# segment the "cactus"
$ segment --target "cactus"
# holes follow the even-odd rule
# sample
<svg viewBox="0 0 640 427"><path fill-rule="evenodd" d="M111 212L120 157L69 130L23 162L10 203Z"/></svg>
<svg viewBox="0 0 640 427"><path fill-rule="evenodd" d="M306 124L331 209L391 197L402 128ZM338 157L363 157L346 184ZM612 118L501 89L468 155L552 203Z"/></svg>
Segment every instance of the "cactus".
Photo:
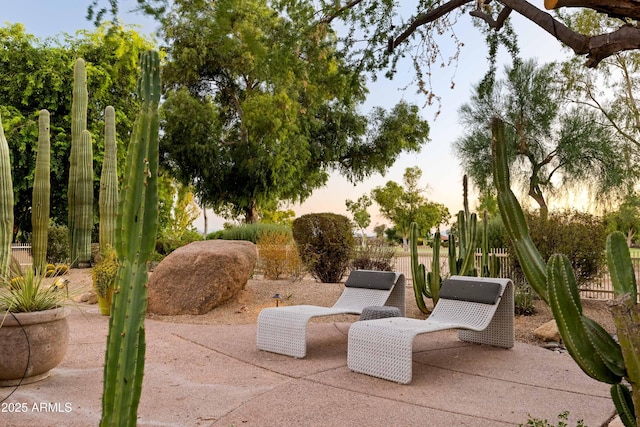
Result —
<svg viewBox="0 0 640 427"><path fill-rule="evenodd" d="M456 238L452 234L449 238L449 270L451 275L458 275L477 276L477 270L474 266L475 262L475 257L477 233L477 215L469 213L468 200L468 192L467 175L463 176L463 199L464 209L458 212L457 218L458 232L458 242L456 245ZM459 257L456 253L456 246L459 246Z"/></svg>
<svg viewBox="0 0 640 427"><path fill-rule="evenodd" d="M4 134L1 117L0 118L0 277L4 278L8 276L10 271L9 268L11 260L11 246L14 221L14 216L13 212L14 206L14 200L11 170L10 154L8 144Z"/></svg>
<svg viewBox="0 0 640 427"><path fill-rule="evenodd" d="M147 263L154 247L158 221L158 190L157 186L158 150L158 105L160 98L159 56L157 51L148 51L141 54L141 76L138 83L138 94L141 105L129 145L125 171L125 177L118 209L116 236L116 248L120 264L116 277L105 360L101 426L135 426L142 385L145 351L145 338L144 321L147 305L147 294L146 285L148 280Z"/></svg>
<svg viewBox="0 0 640 427"><path fill-rule="evenodd" d="M46 260L50 206L50 136L49 132L50 122L50 113L46 110L41 110L39 116L39 126L38 147L32 197L32 245L33 265L37 274L44 274L47 264Z"/></svg>
<svg viewBox="0 0 640 427"><path fill-rule="evenodd" d="M425 314L431 313L424 301L424 297L433 299L434 307L437 303L441 282L439 261L440 235L438 230L434 236L434 244L431 268L431 272L425 273L425 266L418 261L418 250L417 246L418 236L418 226L414 221L410 228L410 232L411 248L410 246L412 279L415 297L418 308Z"/></svg>
<svg viewBox="0 0 640 427"><path fill-rule="evenodd" d="M91 139L83 135L87 127L87 112L88 98L86 69L84 59L78 58L74 66L74 79L72 109L71 147L68 194L68 206L71 259L74 266L85 265L89 263L91 258L91 231L93 224L93 172Z"/></svg>
<svg viewBox="0 0 640 427"><path fill-rule="evenodd" d="M117 153L115 131L115 110L111 105L105 108L105 144L104 159L101 173L99 199L99 209L100 221L99 234L100 252L105 253L108 247L115 248L115 236L118 199L117 158Z"/></svg>
<svg viewBox="0 0 640 427"><path fill-rule="evenodd" d="M483 211L483 220L481 248L482 253L481 262L481 277L490 277L495 278L499 277L500 271L500 263L498 257L494 254L489 253L488 234L488 214L486 210Z"/></svg>
<svg viewBox="0 0 640 427"><path fill-rule="evenodd" d="M551 257L546 265L531 240L521 208L510 188L505 150L504 125L498 118L492 121L492 141L494 182L498 191L498 202L503 221L513 242L518 259L531 286L552 309L561 336L571 356L586 374L599 381L611 384L611 396L622 421L626 427L640 426L640 310L637 301L637 287L625 237L619 232L613 233L607 237L607 259L616 297L610 308L615 322L620 345L600 325L582 314L582 307L574 273L566 256L558 254ZM624 379L631 385L631 391L620 381Z"/></svg>

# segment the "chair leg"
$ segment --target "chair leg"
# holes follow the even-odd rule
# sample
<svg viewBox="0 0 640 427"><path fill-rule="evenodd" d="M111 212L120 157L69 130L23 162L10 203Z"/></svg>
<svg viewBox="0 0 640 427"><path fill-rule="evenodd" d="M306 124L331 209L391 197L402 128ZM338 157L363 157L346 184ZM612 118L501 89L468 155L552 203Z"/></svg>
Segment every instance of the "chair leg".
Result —
<svg viewBox="0 0 640 427"><path fill-rule="evenodd" d="M286 355L298 358L304 358L306 355L306 334L307 324L311 316L301 313L296 313L274 308L262 309L258 317L257 328L257 348L263 350Z"/></svg>
<svg viewBox="0 0 640 427"><path fill-rule="evenodd" d="M350 328L348 338L348 350L347 363L349 368L353 371L396 382L406 384L410 383L412 378L412 362L413 342L416 335L412 330L402 330L392 327L385 327L384 321L389 319L381 319L382 322L376 321L356 322Z"/></svg>

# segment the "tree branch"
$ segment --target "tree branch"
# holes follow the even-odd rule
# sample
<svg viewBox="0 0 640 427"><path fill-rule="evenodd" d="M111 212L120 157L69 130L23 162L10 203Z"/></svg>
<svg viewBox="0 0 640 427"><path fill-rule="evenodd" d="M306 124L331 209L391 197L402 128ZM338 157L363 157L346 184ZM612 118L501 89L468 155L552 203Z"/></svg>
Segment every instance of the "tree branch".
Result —
<svg viewBox="0 0 640 427"><path fill-rule="evenodd" d="M489 26L491 28L499 32L507 18L510 14L512 10L510 7L504 7L498 16L498 17L495 21L492 16L484 12L479 9L476 9L470 12L470 15L478 18L486 22Z"/></svg>
<svg viewBox="0 0 640 427"><path fill-rule="evenodd" d="M451 1L425 13L418 15L411 23L408 28L404 31L393 41L393 45L389 47L396 46L403 42L417 30L420 26L425 25L436 20L441 17L468 3L475 1L476 0L451 0Z"/></svg>
<svg viewBox="0 0 640 427"><path fill-rule="evenodd" d="M637 0L552 0L544 0L544 5L547 10L565 7L576 7L593 9L598 12L603 13L615 18L630 18L636 20L640 20L640 9Z"/></svg>

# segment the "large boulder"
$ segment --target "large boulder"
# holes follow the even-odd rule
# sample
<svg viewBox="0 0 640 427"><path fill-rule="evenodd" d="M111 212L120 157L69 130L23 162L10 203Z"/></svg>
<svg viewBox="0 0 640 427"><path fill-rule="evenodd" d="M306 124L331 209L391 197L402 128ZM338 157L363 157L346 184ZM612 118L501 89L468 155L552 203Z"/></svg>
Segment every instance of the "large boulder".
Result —
<svg viewBox="0 0 640 427"><path fill-rule="evenodd" d="M148 313L167 315L192 314L204 314L234 297L244 288L254 269L257 259L257 249L255 244L245 241L210 240L193 242L176 250L159 263L151 275L148 287Z"/></svg>

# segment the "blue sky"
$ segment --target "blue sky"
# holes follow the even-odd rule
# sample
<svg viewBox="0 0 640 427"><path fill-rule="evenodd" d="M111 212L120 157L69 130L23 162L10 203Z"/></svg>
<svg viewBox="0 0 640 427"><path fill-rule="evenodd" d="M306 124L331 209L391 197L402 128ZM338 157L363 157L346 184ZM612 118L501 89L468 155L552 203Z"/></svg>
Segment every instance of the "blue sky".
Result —
<svg viewBox="0 0 640 427"><path fill-rule="evenodd" d="M402 98L423 108L423 117L428 120L431 127L430 142L417 154L402 154L385 176L376 175L355 186L339 176L333 174L326 187L317 190L304 204L291 206L298 216L313 212L333 212L348 215L345 205L345 199L355 200L375 187L384 185L389 179L401 183L405 168L418 165L423 171L422 183L427 189L425 195L432 201L445 204L453 216L462 206L462 173L458 161L451 152L451 144L462 135L464 130L458 124L458 108L469 99L471 86L481 79L488 67L483 37L479 30L473 27L470 16L462 16L456 28L456 34L465 44L456 68L434 68L433 85L442 100L440 114L434 121L436 107L425 106L424 96L416 94L416 88L410 84L414 76L410 63L402 64L394 80L390 81L381 76L376 83L370 85L370 94L362 111L367 112L374 106L390 108ZM64 32L74 34L77 30L93 28L93 24L86 20L86 10L89 0L66 0L62 1L40 0L0 0L1 13L0 22L21 23L25 25L26 31L40 37L54 36ZM541 62L556 60L568 55L567 51L562 51L560 43L544 31L517 15L513 22L518 34L522 58L536 58ZM151 34L158 27L154 21L139 14L127 13L135 7L136 0L120 0L120 19L126 24L138 24L142 33ZM371 230L376 224L387 223L379 214L375 205L368 209L372 216ZM223 220L210 215L209 231L222 228ZM444 46L448 46L448 34L442 38ZM195 225L202 229L202 221L198 220ZM455 83L454 89L450 88L452 78ZM471 208L475 206L475 200L470 200Z"/></svg>

